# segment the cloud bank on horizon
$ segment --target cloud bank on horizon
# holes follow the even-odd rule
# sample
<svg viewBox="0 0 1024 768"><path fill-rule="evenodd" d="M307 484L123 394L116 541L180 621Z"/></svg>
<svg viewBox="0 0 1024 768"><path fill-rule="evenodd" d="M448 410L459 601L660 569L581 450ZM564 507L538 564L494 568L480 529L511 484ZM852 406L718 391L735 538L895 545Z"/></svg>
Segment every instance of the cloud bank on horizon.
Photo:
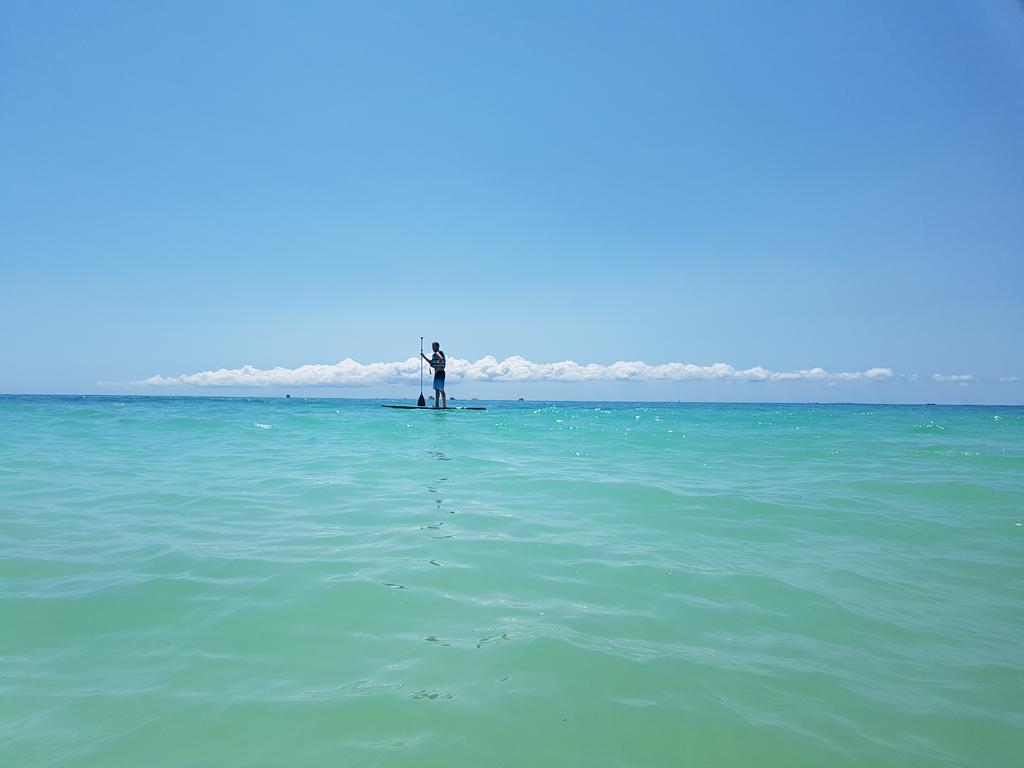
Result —
<svg viewBox="0 0 1024 768"><path fill-rule="evenodd" d="M641 361L620 361L608 365L570 361L539 363L515 355L499 361L491 355L474 361L450 357L446 369L448 382L567 382L574 383L599 381L690 382L789 382L798 381L830 383L858 381L881 382L893 380L897 375L890 369L881 367L852 372L831 372L819 367L790 371L773 371L760 366L743 369L724 363L714 363L706 366L674 362L654 366ZM312 364L291 368L280 367L261 369L248 365L239 368L211 370L171 377L156 375L134 384L157 387L173 386L218 387L352 387L402 383L418 380L421 371L418 357L411 357L403 361L363 363L347 358L336 364Z"/></svg>

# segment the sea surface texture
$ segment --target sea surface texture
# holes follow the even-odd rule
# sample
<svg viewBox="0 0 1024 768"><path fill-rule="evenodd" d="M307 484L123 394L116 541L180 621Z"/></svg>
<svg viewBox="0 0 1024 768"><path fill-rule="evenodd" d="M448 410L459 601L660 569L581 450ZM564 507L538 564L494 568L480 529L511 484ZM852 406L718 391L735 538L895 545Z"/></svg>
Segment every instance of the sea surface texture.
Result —
<svg viewBox="0 0 1024 768"><path fill-rule="evenodd" d="M490 403L487 412L391 411L367 401L289 399L0 397L0 766L48 766L528 766L1021 766L1024 749L1024 409L996 407Z"/></svg>

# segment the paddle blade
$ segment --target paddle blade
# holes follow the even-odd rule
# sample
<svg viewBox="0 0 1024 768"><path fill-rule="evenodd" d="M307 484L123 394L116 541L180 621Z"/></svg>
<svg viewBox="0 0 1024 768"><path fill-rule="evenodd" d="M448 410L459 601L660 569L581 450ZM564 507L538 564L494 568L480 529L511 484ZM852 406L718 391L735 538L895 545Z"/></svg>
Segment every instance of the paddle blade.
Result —
<svg viewBox="0 0 1024 768"><path fill-rule="evenodd" d="M423 394L421 393L418 399L417 404L420 408L425 406L425 400Z"/></svg>

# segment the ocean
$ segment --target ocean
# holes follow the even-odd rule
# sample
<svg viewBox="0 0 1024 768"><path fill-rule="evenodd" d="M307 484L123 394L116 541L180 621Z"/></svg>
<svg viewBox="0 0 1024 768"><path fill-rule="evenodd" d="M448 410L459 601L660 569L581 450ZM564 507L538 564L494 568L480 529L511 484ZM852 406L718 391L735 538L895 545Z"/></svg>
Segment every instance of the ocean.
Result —
<svg viewBox="0 0 1024 768"><path fill-rule="evenodd" d="M392 411L357 399L0 397L0 763L4 766L417 766L1018 766L1024 753L1024 407L491 402L485 412Z"/></svg>

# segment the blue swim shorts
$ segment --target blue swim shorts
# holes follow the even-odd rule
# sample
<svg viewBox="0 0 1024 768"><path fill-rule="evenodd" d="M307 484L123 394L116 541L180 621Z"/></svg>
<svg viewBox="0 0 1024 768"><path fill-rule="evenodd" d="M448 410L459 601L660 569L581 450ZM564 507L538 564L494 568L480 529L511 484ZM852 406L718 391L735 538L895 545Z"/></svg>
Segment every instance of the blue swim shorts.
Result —
<svg viewBox="0 0 1024 768"><path fill-rule="evenodd" d="M445 382L445 371L439 371L435 373L433 381L433 389L443 391Z"/></svg>

